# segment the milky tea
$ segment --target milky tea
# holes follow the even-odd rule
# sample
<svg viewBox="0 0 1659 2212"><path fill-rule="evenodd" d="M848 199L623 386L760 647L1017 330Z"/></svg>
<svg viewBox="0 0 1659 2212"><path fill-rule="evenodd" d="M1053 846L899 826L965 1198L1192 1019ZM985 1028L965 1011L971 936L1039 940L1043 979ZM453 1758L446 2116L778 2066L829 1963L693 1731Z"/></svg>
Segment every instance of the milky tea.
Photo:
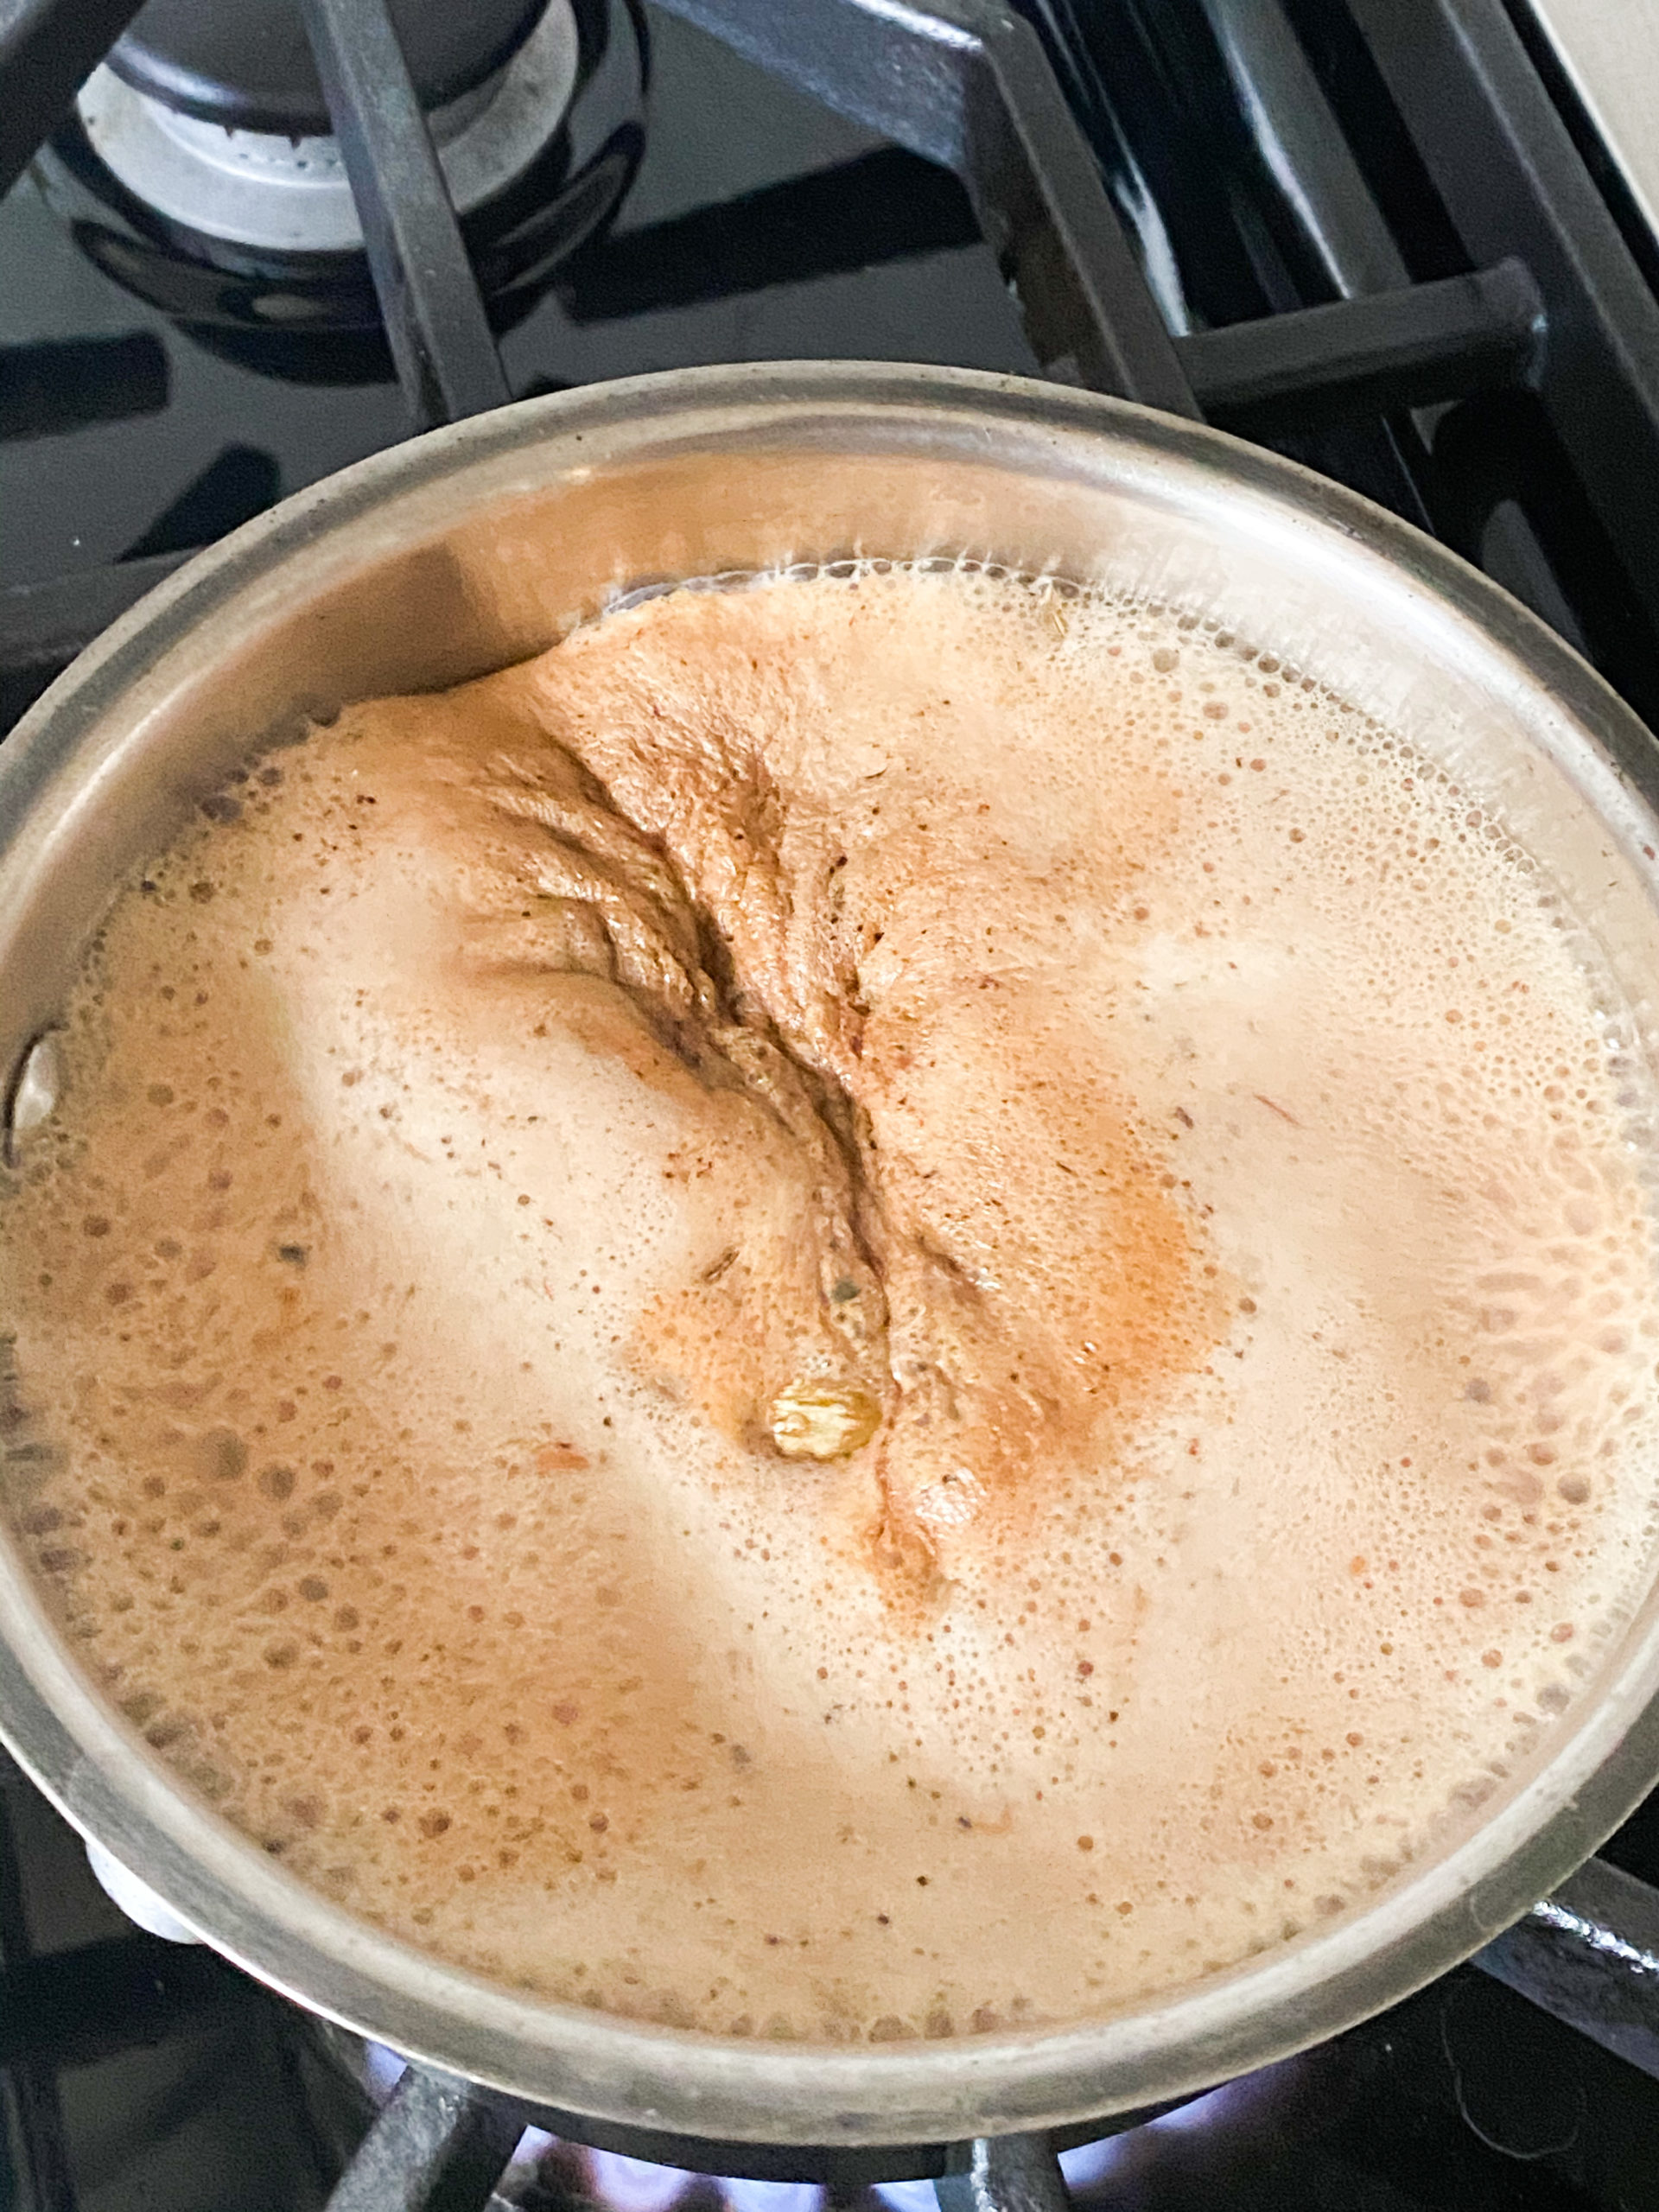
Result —
<svg viewBox="0 0 1659 2212"><path fill-rule="evenodd" d="M1535 1745L1647 1585L1659 1453L1655 1231L1631 1131L1650 1100L1614 990L1544 875L1437 766L1269 657L1178 616L999 577L875 564L849 575L670 593L581 628L539 659L444 696L373 702L258 761L111 911L65 1014L66 1093L0 1201L0 1303L30 1420L60 1449L6 1503L76 1651L165 1761L304 1881L440 1957L544 1996L718 2034L874 2042L1077 2021L1245 1959L1375 1891Z"/></svg>

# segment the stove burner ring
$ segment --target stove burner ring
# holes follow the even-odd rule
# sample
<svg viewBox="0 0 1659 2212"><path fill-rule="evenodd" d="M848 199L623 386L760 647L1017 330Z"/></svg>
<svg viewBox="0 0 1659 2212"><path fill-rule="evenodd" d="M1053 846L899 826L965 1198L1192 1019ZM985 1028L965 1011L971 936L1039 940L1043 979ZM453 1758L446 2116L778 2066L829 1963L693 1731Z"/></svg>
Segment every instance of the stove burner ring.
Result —
<svg viewBox="0 0 1659 2212"><path fill-rule="evenodd" d="M332 136L289 137L234 129L185 114L129 86L105 64L94 73L77 98L77 111L92 148L124 187L159 214L202 234L248 250L296 253L361 252L363 235L337 141ZM429 122L457 213L465 215L495 198L526 171L555 136L572 99L579 68L579 34L571 0L551 0L520 48L494 77L429 114Z"/></svg>

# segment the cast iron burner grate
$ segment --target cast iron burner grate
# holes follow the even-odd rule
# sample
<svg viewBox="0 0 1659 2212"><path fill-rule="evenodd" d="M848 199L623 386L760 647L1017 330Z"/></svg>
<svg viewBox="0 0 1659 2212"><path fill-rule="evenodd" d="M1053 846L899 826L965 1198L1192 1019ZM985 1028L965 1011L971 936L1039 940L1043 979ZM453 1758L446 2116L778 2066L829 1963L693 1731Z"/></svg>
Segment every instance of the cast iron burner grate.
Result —
<svg viewBox="0 0 1659 2212"><path fill-rule="evenodd" d="M1192 0L1147 10L1135 0L1020 0L1020 17L986 0L895 9L880 0L665 0L669 10L893 143L829 171L581 249L557 281L574 326L985 238L1015 297L1033 355L1047 374L1212 421L1308 461L1428 528L1524 596L1659 722L1659 307L1498 0ZM1586 2114L1618 2110L1638 2151L1659 2126L1659 1891L1599 1859L1465 1968L1369 2027L1071 2162L1074 2194L1113 2171L1146 2208L1188 2202L1207 2171L1192 2146L1224 2142L1254 2099L1274 2113L1270 2142L1298 2152L1295 2177L1259 2139L1210 2177L1236 2185L1231 2203L1507 2206L1515 2158L1550 2177L1529 2202L1659 2203L1659 2185ZM416 428L492 408L513 394L385 0L302 0L306 30L356 204L392 359ZM488 2204L526 2125L670 2168L822 2186L833 2206L934 2175L944 2212L999 2205L1052 2212L1066 2201L1055 2145L1027 2139L865 2156L769 2153L589 2128L416 2068L408 2070L334 2185L325 2145L296 2173L292 2202L466 2212ZM247 2047L283 2044L288 2008L219 1960L130 1932L61 1952L35 1950L0 1796L0 2069L31 2212L78 2202L58 2107L61 2073L223 2019ZM258 451L231 446L116 564L0 594L0 686L15 706L194 549L269 504L278 486ZM19 175L136 12L136 0L15 0L0 17L0 189ZM0 437L26 438L161 407L168 359L143 333L0 352ZM523 2202L575 2205L592 2193L594 2171L543 2158ZM1558 2036L1514 2090L1472 2054ZM1337 2153L1316 2155L1332 2099L1349 2114ZM1489 2015L1484 2042L1461 2038L1471 2007Z"/></svg>

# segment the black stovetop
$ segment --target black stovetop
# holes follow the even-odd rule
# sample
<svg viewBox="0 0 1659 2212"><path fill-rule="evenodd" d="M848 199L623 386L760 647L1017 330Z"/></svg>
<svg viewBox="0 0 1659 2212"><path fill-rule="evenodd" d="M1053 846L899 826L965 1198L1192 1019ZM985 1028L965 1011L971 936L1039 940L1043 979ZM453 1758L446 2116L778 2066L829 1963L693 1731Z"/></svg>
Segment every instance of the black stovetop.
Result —
<svg viewBox="0 0 1659 2212"><path fill-rule="evenodd" d="M1659 716L1659 312L1643 272L1654 257L1592 185L1561 95L1494 0L1021 0L1045 37L1207 409L1431 526L1550 619L1651 719ZM670 16L652 13L652 79L642 166L611 235L584 248L501 341L515 395L697 362L819 356L940 361L1035 375L1039 363L960 185ZM265 2212L321 2206L373 2112L358 2081L302 2015L213 1956L139 1936L103 1897L70 1831L0 1757L0 2212ZM29 176L0 203L0 728L44 685L64 645L122 602L118 564L188 552L327 473L407 435L408 414L390 366L342 342L334 384L280 372L293 359L190 335L86 258ZM1216 2205L1370 2212L1577 2206L1659 2212L1659 2083L1469 1966L1335 2043L1065 2162L1077 2201L1145 2211ZM1202 334L1410 284L1437 286L1415 357L1403 323L1381 334L1370 397L1315 391L1319 334L1304 323L1281 353L1221 355ZM517 2201L658 2212L678 2198L711 2212L717 2184L547 2145L513 2168ZM1517 334L1457 283L1505 263L1548 332ZM1659 1803L1634 1819L1605 1855L1659 1885ZM735 2212L815 2212L808 2185L729 2183ZM929 2184L887 2191L888 2212L927 2212Z"/></svg>

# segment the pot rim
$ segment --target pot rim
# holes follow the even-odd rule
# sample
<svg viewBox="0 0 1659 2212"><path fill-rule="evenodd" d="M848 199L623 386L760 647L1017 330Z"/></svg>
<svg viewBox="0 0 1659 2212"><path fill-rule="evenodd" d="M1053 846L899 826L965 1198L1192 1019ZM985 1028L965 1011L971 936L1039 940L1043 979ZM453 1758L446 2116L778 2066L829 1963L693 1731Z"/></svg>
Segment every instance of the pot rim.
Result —
<svg viewBox="0 0 1659 2212"><path fill-rule="evenodd" d="M518 1995L383 1934L308 1888L188 1792L83 1677L10 1544L0 1539L0 1737L64 1815L137 1875L216 1949L300 2004L426 2062L581 2119L705 2140L788 2146L911 2145L1072 2124L1167 2102L1325 2038L1405 1996L1466 1956L1561 1880L1619 1823L1659 1774L1659 1608L1581 1694L1540 1771L1450 1849L1317 1933L1096 2023L883 2047L763 2044L660 2027ZM1654 740L1604 682L1525 607L1434 541L1344 487L1209 427L1086 392L973 371L903 365L805 361L677 370L532 399L427 434L324 479L190 561L103 634L39 700L0 751L0 868L41 862L53 822L95 774L110 726L143 707L144 684L168 655L245 594L270 593L295 560L347 555L346 534L392 503L515 453L537 452L536 478L679 453L770 423L785 440L813 422L923 451L930 424L1019 429L1026 465L1085 441L1097 475L1252 507L1267 527L1319 532L1344 558L1371 557L1386 588L1408 595L1514 709L1518 730L1571 753L1573 775L1627 852L1659 834L1631 776L1659 784Z"/></svg>

